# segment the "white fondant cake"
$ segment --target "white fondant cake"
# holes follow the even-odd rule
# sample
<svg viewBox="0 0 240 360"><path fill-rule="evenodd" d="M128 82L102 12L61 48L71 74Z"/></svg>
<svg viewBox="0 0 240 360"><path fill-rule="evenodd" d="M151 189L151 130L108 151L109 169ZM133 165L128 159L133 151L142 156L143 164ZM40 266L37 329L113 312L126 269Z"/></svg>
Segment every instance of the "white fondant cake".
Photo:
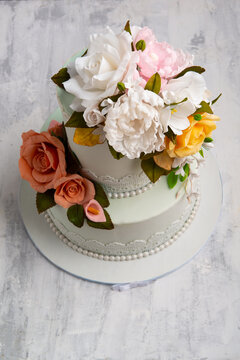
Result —
<svg viewBox="0 0 240 360"><path fill-rule="evenodd" d="M211 102L204 78L201 74L205 71L201 66L193 66L193 56L175 48L165 42L158 42L151 29L132 26L128 20L122 33L115 34L108 28L105 33L91 35L88 49L73 56L52 79L58 86L57 95L60 109L45 124L40 134L31 130L22 135L23 143L20 152L19 166L21 175L37 192L36 204L39 213L45 212L45 218L60 239L78 252L104 260L130 260L153 254L172 244L192 221L199 205L198 169L204 158L203 150L213 146L211 134L220 118L214 115L210 105L214 104L220 96Z"/></svg>

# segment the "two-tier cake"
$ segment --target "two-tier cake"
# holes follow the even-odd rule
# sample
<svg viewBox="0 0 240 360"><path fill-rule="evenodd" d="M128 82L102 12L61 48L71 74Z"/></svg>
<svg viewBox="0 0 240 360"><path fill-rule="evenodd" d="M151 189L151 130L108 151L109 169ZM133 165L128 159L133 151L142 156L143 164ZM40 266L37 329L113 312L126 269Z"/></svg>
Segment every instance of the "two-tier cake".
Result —
<svg viewBox="0 0 240 360"><path fill-rule="evenodd" d="M21 175L37 191L36 200L38 213L44 213L47 221L61 240L80 253L104 260L131 260L154 254L172 244L190 224L197 210L200 199L198 187L198 168L204 160L204 150L213 146L211 135L219 118L214 115L211 107L217 99L211 101L202 73L206 71L202 67L193 65L193 56L175 49L166 42L158 42L150 28L131 26L128 21L123 31L116 35L108 27L104 33L91 36L88 49L72 57L68 62L52 79L58 85L57 94L61 115L58 119L46 123L40 133L31 130L23 134L23 142L20 152L19 166Z"/></svg>

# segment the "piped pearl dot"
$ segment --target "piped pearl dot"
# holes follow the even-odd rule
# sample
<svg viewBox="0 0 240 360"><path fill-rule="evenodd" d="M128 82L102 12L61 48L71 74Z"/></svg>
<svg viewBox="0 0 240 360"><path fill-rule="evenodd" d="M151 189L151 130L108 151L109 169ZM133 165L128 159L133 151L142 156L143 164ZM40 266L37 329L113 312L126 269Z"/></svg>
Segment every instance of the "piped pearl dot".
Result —
<svg viewBox="0 0 240 360"><path fill-rule="evenodd" d="M137 196L138 195L142 193L142 189L137 189L136 192Z"/></svg>
<svg viewBox="0 0 240 360"><path fill-rule="evenodd" d="M112 198L112 193L110 191L108 194L109 199L110 198Z"/></svg>
<svg viewBox="0 0 240 360"><path fill-rule="evenodd" d="M114 256L110 256L109 259L110 261L114 261L115 259L115 257Z"/></svg>
<svg viewBox="0 0 240 360"><path fill-rule="evenodd" d="M88 256L91 257L93 256L93 252L88 252Z"/></svg>
<svg viewBox="0 0 240 360"><path fill-rule="evenodd" d="M138 259L139 259L143 258L143 254L141 253L138 254Z"/></svg>
<svg viewBox="0 0 240 360"><path fill-rule="evenodd" d="M130 255L129 254L126 258L128 261L132 259L132 256Z"/></svg>
<svg viewBox="0 0 240 360"><path fill-rule="evenodd" d="M99 260L103 260L104 258L104 256L102 255L98 255Z"/></svg>
<svg viewBox="0 0 240 360"><path fill-rule="evenodd" d="M122 255L121 257L121 261L125 261L126 260L126 256Z"/></svg>
<svg viewBox="0 0 240 360"><path fill-rule="evenodd" d="M118 194L116 193L114 193L113 196L114 199L117 199L118 198Z"/></svg>
<svg viewBox="0 0 240 360"><path fill-rule="evenodd" d="M82 253L83 255L87 255L88 253L88 251L87 250L83 250Z"/></svg>
<svg viewBox="0 0 240 360"><path fill-rule="evenodd" d="M115 261L120 261L121 257L120 259L120 256L115 256Z"/></svg>
<svg viewBox="0 0 240 360"><path fill-rule="evenodd" d="M150 254L148 253L150 252L146 251L144 252L143 253L143 257L146 257Z"/></svg>
<svg viewBox="0 0 240 360"><path fill-rule="evenodd" d="M109 260L109 256L107 255L105 255L103 259L106 261L108 261Z"/></svg>
<svg viewBox="0 0 240 360"><path fill-rule="evenodd" d="M137 259L137 255L135 253L133 256L132 254L132 259L136 260Z"/></svg>

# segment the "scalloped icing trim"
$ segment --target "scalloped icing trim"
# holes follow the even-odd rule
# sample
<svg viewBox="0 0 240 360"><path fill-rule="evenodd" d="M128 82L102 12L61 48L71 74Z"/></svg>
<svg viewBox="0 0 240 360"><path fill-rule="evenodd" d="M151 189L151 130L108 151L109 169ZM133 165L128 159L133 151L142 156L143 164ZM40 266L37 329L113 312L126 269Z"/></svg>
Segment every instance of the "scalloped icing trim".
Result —
<svg viewBox="0 0 240 360"><path fill-rule="evenodd" d="M176 225L175 233L170 236L163 241L158 243L155 247L150 250L127 255L105 255L98 252L94 251L94 247L90 250L83 249L83 248L75 244L64 235L55 225L48 213L44 215L49 225L52 230L59 238L62 241L71 248L76 251L83 254L100 260L111 261L120 261L141 259L142 258L159 252L166 248L175 242L185 231L189 226L193 220L195 216L199 206L200 202L200 195L197 195L195 202L190 212L184 220L185 215L187 214L183 214L180 219L175 221L168 227L166 231L158 232L149 236L147 240L134 240L126 244L116 242L109 244L103 244L96 240L87 240L81 237L86 243L97 244L106 249L112 247L116 249L115 247L128 247L128 250L136 251L137 245L139 243L143 244L149 243L151 239L157 236L167 233L169 228ZM176 226L182 218L183 223L181 227Z"/></svg>

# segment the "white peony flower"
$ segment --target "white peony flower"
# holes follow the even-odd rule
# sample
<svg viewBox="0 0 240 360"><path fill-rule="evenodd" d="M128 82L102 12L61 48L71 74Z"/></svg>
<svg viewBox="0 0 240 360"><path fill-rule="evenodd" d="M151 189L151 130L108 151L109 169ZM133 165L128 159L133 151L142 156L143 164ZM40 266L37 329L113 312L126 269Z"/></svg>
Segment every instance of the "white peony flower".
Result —
<svg viewBox="0 0 240 360"><path fill-rule="evenodd" d="M194 105L198 108L201 101L206 100L208 96L208 92L207 90L205 81L202 75L195 72L190 71L181 77L174 79L170 80L165 87L165 89L162 93L163 99L166 104L177 103L181 101L186 98Z"/></svg>
<svg viewBox="0 0 240 360"><path fill-rule="evenodd" d="M185 102L163 108L160 113L161 123L163 124L165 133L168 129L168 125L171 128L174 133L174 134L178 135L182 134L182 130L187 129L190 124L189 119L188 121L188 116L194 113L196 109L196 107L189 101L185 101Z"/></svg>
<svg viewBox="0 0 240 360"><path fill-rule="evenodd" d="M160 119L159 111L164 105L162 98L153 92L144 89L138 86L135 88L131 87L128 91L128 93L119 98L117 102L110 108L107 114L104 130L109 143L116 151L125 155L130 159L139 158L141 153L151 153L155 151L162 151L165 147L164 141L163 126Z"/></svg>
<svg viewBox="0 0 240 360"><path fill-rule="evenodd" d="M75 69L73 70L70 65L69 71L71 78L67 81L63 83L66 91L72 94L77 98L72 105L73 110L79 109L79 104L85 107L89 107L94 103L114 94L116 90L117 83L122 81L126 73L130 76L129 72L136 72L136 53L132 52L131 46L132 38L128 32L124 31L118 35L115 35L108 27L106 34L95 34L90 37L90 45L86 56L78 57L75 61ZM135 65L131 66L134 61Z"/></svg>

